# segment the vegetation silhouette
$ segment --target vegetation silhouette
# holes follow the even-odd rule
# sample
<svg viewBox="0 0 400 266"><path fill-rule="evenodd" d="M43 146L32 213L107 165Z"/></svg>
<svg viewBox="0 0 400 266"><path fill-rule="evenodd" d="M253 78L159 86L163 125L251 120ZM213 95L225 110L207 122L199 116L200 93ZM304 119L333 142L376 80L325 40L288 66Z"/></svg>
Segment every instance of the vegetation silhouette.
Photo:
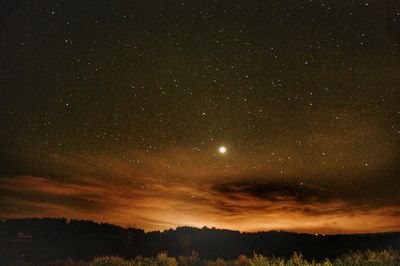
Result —
<svg viewBox="0 0 400 266"><path fill-rule="evenodd" d="M400 254L394 250L374 251L368 250L363 252L353 252L340 257L332 261L328 259L319 262L307 260L299 253L294 253L291 257L287 259L275 257L266 257L262 255L254 254L252 257L242 256L235 260L228 260L218 259L210 261L204 260L200 260L197 254L193 254L190 256L180 257L177 259L173 257L169 257L166 253L161 253L156 256L158 257L150 258L137 257L130 260L123 259L119 257L99 257L88 263L89 266L140 266L144 265L153 266L293 266L297 265L308 266L354 266L358 265L379 266L394 266L400 264ZM74 265L84 265L78 263Z"/></svg>
<svg viewBox="0 0 400 266"><path fill-rule="evenodd" d="M251 258L243 255L234 260L226 260L219 258L215 260L201 260L197 253L193 253L189 256L180 256L177 258L169 256L164 252L159 254L155 257L144 257L138 256L132 259L126 259L115 256L109 256L97 257L90 261L75 261L68 259L65 261L49 261L44 264L36 264L27 262L23 260L18 260L8 265L11 266L31 266L35 265L58 266L301 266L390 266L396 266L400 265L400 253L390 249L389 250L377 251L368 250L363 252L353 252L332 260L326 259L322 261L308 260L304 258L302 254L296 252L288 259L276 257L267 257L262 255L254 254Z"/></svg>
<svg viewBox="0 0 400 266"><path fill-rule="evenodd" d="M133 228L125 228L114 225L87 221L47 218L33 218L31 219L13 219L0 222L0 264L5 265L17 260L21 260L41 265L45 262L58 260L89 261L97 257L110 257L114 256L128 259L132 259L138 256L145 257L154 257L165 252L175 258L186 258L186 264L181 260L181 265L195 265L196 261L201 264L203 260L212 260L216 262L218 258L226 260L240 259L240 254L255 259L259 256L290 258L297 251L304 259L322 261L326 258L333 260L353 250L371 250L380 251L390 248L394 252L400 251L400 233L357 234L353 235L316 235L276 231L251 233L243 233L236 231L203 227L203 228L181 227L164 231L145 232L141 229ZM191 256L194 250L197 256Z"/></svg>

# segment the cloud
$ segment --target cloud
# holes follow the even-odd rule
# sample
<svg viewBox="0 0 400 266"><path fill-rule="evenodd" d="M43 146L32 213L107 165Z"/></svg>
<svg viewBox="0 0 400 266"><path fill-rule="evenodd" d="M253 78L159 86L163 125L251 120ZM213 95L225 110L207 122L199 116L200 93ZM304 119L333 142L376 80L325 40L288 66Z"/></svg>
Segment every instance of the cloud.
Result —
<svg viewBox="0 0 400 266"><path fill-rule="evenodd" d="M38 167L31 172L26 165L19 171L32 174L3 174L0 178L0 218L27 217L65 217L114 223L124 226L135 226L150 230L165 229L182 225L203 226L214 226L249 231L278 229L307 232L349 232L374 231L398 230L400 208L396 204L397 194L390 193L386 196L378 193L380 189L364 186L369 191L346 185L343 179L335 184L312 178L280 176L256 173L249 170L236 171L229 168L218 175L213 175L205 170L196 176L195 172L199 164L185 165L181 172L179 166L171 167L180 159L178 151L173 151L176 157L163 158L167 153L154 160L143 155L135 153L134 162L114 158L110 156L91 156L87 154L43 154L30 160ZM383 177L375 186L388 185ZM219 161L212 166L218 168ZM371 222L363 224L363 219ZM388 176L387 182L394 178ZM171 169L165 173L162 169Z"/></svg>
<svg viewBox="0 0 400 266"><path fill-rule="evenodd" d="M277 179L273 179L268 181L247 180L243 181L238 181L226 183L221 183L213 185L214 190L224 195L236 197L241 194L244 194L253 197L266 200L280 202L278 201L317 202L326 201L327 191L321 187L303 184L302 182L294 180L292 181L280 181Z"/></svg>

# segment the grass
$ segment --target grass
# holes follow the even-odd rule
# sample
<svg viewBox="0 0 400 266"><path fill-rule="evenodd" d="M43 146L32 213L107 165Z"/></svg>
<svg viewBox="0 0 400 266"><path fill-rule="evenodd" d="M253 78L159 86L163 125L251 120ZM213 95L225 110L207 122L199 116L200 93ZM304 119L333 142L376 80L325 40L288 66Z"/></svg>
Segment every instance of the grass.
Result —
<svg viewBox="0 0 400 266"><path fill-rule="evenodd" d="M294 253L290 259L286 259L273 257L268 257L261 255L255 254L251 257L241 256L235 260L226 260L220 259L209 261L201 260L199 256L195 253L188 257L177 257L179 258L170 257L165 253L160 253L156 258L147 258L139 257L129 260L123 259L119 257L102 257L96 258L88 264L91 266L301 266L365 266L389 266L400 265L400 256L399 252L392 250L374 251L368 250L363 252L353 252L331 261L327 259L321 262L309 261L304 259L302 255L298 253Z"/></svg>
<svg viewBox="0 0 400 266"><path fill-rule="evenodd" d="M240 256L235 260L228 260L218 259L210 261L201 259L198 254L194 253L190 256L181 256L177 258L169 256L167 253L161 253L154 257L143 257L139 256L132 259L127 259L114 256L110 256L98 257L89 262L76 262L69 260L62 262L52 262L37 264L31 264L18 261L8 266L18 266L22 265L27 266L39 265L50 266L304 266L391 266L400 265L400 252L390 249L389 250L375 251L370 250L353 252L342 256L332 261L327 259L318 262L306 260L300 253L294 253L291 258L287 259L275 257L267 257L259 254L255 254L251 257L244 256Z"/></svg>

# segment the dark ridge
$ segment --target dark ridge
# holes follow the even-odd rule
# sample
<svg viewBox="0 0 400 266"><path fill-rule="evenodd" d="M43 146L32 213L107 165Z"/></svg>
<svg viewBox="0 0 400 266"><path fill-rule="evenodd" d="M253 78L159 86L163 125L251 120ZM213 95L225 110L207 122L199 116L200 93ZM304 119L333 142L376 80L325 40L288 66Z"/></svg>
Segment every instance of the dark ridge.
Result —
<svg viewBox="0 0 400 266"><path fill-rule="evenodd" d="M158 253L165 251L172 256L189 255L195 250L202 259L214 259L218 258L233 259L243 254L250 256L256 253L268 256L290 257L296 251L302 253L305 258L320 260L326 258L333 259L349 251L370 249L375 250L390 248L400 251L400 232L384 233L344 235L317 235L279 231L248 233L223 229L207 228L180 227L163 231L144 232L144 230L135 228L125 228L110 224L85 221L49 218L34 218L30 219L13 219L0 222L0 261L5 263L19 259L38 263L46 261L60 259L89 260L97 256L114 255L130 258L140 255L145 256L154 256Z"/></svg>

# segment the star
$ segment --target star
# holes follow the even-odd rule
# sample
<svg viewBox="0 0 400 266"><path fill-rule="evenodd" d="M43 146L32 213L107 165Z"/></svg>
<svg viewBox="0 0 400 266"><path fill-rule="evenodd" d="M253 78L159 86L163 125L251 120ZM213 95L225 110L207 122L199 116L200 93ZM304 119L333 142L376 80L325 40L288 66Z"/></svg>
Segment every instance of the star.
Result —
<svg viewBox="0 0 400 266"><path fill-rule="evenodd" d="M221 146L218 148L218 152L221 154L225 154L227 152L227 148L225 146Z"/></svg>

